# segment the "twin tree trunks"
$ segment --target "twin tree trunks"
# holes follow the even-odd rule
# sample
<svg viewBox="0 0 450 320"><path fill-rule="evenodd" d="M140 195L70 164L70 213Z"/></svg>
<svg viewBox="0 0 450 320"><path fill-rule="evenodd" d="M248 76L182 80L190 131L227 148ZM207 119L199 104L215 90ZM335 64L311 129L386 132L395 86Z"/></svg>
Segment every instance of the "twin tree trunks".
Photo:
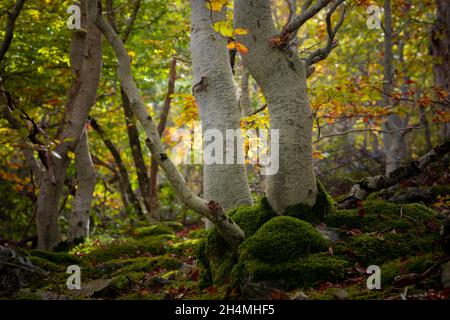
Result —
<svg viewBox="0 0 450 320"><path fill-rule="evenodd" d="M68 150L75 150L79 140L83 143L83 130L90 108L94 104L101 66L101 31L112 47L118 60L118 75L123 92L129 99L131 110L144 129L147 138L146 144L153 158L162 169L177 195L188 207L209 219L232 248L237 249L246 236L224 211L241 205L251 205L252 201L246 175L245 166L240 164L222 165L204 165L204 198L199 197L188 186L176 166L167 156L160 140L160 132L148 113L132 75L130 58L122 40L102 15L101 2L97 0L86 0L88 19L84 33L75 33L73 37L85 37L78 42L73 41L74 51L76 45L83 48L82 61L73 63L77 77L70 94L65 124L61 132L61 143L56 150L59 157L50 156L50 165L43 176L38 203L38 227L39 249L51 250L60 240L58 221L58 202L68 162ZM304 62L286 46L275 46L271 39L279 34L272 19L271 0L234 0L234 27L246 29L248 34L236 36L236 40L248 48L248 53L242 55L244 64L261 89L266 99L270 116L270 127L279 131L279 169L277 173L267 177L266 194L269 203L276 213L281 215L291 206L301 204L311 206L315 204L318 192L312 157L312 118L307 91L307 72ZM209 10L205 0L190 0L192 29L191 42L193 69L193 92L199 104L203 130L217 129L223 132L227 129L240 129L240 111L227 48L227 39L214 31L212 23L226 19L225 8L217 12ZM281 35L295 34L301 25L327 5L330 1L318 0L298 16L293 18ZM85 202L75 207L85 207ZM389 48L389 39L385 43ZM386 78L390 76L387 69Z"/></svg>

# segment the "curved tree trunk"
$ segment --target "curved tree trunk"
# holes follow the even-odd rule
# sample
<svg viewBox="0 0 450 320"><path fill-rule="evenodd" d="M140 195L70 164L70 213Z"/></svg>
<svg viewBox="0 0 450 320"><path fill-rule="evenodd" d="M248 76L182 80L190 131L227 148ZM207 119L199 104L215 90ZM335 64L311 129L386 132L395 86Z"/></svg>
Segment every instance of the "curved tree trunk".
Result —
<svg viewBox="0 0 450 320"><path fill-rule="evenodd" d="M393 90L393 78L394 74L393 65L394 56L393 55L392 22L391 0L384 0L384 12L385 16L384 23L384 57L383 64L384 68L383 101L383 106L387 107L392 103L390 97ZM388 174L399 167L404 156L405 135L407 131L398 131L393 133L384 133L383 138L386 158L385 163L385 173ZM407 126L398 114L390 114L384 126L387 131L395 131Z"/></svg>
<svg viewBox="0 0 450 320"><path fill-rule="evenodd" d="M270 38L278 34L273 22L270 0L236 0L235 5L235 22L236 28L243 28L248 30L248 34L237 37L238 41L243 43L249 50L247 54L243 54L243 60L253 77L262 89L267 101L270 117L270 128L279 130L279 169L277 173L268 177L267 181L266 192L269 202L276 212L280 214L289 206L302 203L310 205L314 204L316 200L317 190L315 175L313 169L311 136L312 132L312 118L307 91L306 74L304 64L296 55L287 50L278 49L270 44Z"/></svg>
<svg viewBox="0 0 450 320"><path fill-rule="evenodd" d="M138 89L132 75L131 64L131 60L123 43L111 26L107 23L100 10L101 8L100 3L96 0L87 0L89 7L89 19L95 23L105 36L115 52L118 62L118 74L121 84L130 100L133 111L136 117L143 127L147 137L146 144L151 153L165 173L175 192L182 201L191 209L212 221L216 225L219 232L233 249L237 250L239 245L245 239L245 235L241 228L231 219L226 214L221 206L217 202L211 201L207 201L197 196L187 185L183 177L175 165L168 157L161 142L158 131L143 102Z"/></svg>
<svg viewBox="0 0 450 320"><path fill-rule="evenodd" d="M77 177L77 186L74 206L69 221L68 239L70 243L79 238L84 238L89 236L90 211L95 187L97 181L95 168L89 151L87 130L85 128L75 151L75 162Z"/></svg>
<svg viewBox="0 0 450 320"><path fill-rule="evenodd" d="M204 137L207 140L205 133L209 130L216 130L221 133L225 143L226 129L240 130L240 113L232 71L230 65L230 60L227 48L227 39L213 30L212 23L225 20L225 9L220 12L213 12L208 9L205 0L191 0L191 48L193 68L193 92L199 105ZM244 149L240 138L236 143L234 137L226 142L234 145L233 150L235 154L233 164L225 164L227 149L224 145L222 155L214 155L218 158L223 159L222 163L204 163L204 199L218 201L226 210L245 204L253 204L246 176L245 164L237 162L236 149ZM204 141L205 155L206 157L208 140Z"/></svg>
<svg viewBox="0 0 450 320"><path fill-rule="evenodd" d="M37 203L37 210L36 215L38 238L38 249L45 250L52 250L61 240L60 230L58 221L59 217L59 202L64 184L64 180L70 159L67 155L68 151L75 149L82 134L91 106L95 104L98 84L100 76L102 56L101 43L101 34L94 24L87 22L85 18L85 5L82 1L82 25L85 31L77 31L73 33L71 53L71 63L73 71L76 76L69 94L65 118L58 138L60 142L53 152L48 152L47 167L43 176Z"/></svg>

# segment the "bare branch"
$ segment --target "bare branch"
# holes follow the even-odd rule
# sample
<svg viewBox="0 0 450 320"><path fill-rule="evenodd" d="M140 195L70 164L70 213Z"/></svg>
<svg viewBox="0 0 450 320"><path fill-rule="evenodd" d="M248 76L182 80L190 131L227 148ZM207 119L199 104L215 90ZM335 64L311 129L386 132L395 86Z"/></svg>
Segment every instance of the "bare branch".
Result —
<svg viewBox="0 0 450 320"><path fill-rule="evenodd" d="M7 21L5 37L1 45L0 50L0 62L3 59L10 46L11 43L14 35L14 30L15 22L21 11L26 0L17 0L14 6L13 10L8 16L8 21Z"/></svg>
<svg viewBox="0 0 450 320"><path fill-rule="evenodd" d="M324 47L318 49L311 53L307 58L305 62L305 67L310 70L310 66L322 60L326 59L332 50L337 46L337 42L335 41L335 37L338 31L342 25L344 21L346 12L346 7L344 3L345 0L336 0L333 4L327 13L326 17L327 31L328 36L327 43ZM332 16L333 14L342 3L342 9L337 23L333 29L332 22ZM308 76L310 75L308 72Z"/></svg>
<svg viewBox="0 0 450 320"><path fill-rule="evenodd" d="M284 38L288 35L296 33L299 28L324 8L332 1L330 0L318 0L313 4L308 0L303 7L304 10L297 16L296 16L284 27L282 32L279 38Z"/></svg>
<svg viewBox="0 0 450 320"><path fill-rule="evenodd" d="M126 43L132 30L134 23L137 17L138 12L140 8L141 2L141 0L136 0L135 3L135 5L132 12L131 17L127 20L124 32L123 33L122 41L125 43Z"/></svg>

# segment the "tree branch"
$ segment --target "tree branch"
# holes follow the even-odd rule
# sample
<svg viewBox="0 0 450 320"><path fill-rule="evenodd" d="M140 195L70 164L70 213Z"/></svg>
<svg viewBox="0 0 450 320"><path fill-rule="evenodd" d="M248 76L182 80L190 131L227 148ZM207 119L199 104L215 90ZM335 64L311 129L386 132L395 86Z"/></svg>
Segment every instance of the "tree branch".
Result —
<svg viewBox="0 0 450 320"><path fill-rule="evenodd" d="M359 202L367 198L368 195L372 193L395 185L404 180L421 174L425 167L443 157L450 152L450 140L447 140L444 144L439 145L416 161L411 162L407 165L399 168L391 172L388 176L384 175L380 175L367 178L354 185L348 195L338 203L338 208L342 209L355 208Z"/></svg>
<svg viewBox="0 0 450 320"><path fill-rule="evenodd" d="M335 37L338 31L342 25L344 21L346 13L346 7L344 3L345 0L336 0L333 4L327 13L326 17L327 31L328 36L327 43L324 47L318 49L311 53L307 58L305 62L305 69L313 71L310 66L322 60L326 59L332 50L337 46L337 42L335 41ZM343 4L341 12L337 23L333 29L332 22L332 16L333 14L341 4ZM308 76L313 73L308 72Z"/></svg>
<svg viewBox="0 0 450 320"><path fill-rule="evenodd" d="M26 0L17 0L15 4L12 12L8 14L8 19L6 27L6 31L4 39L0 47L0 62L3 59L11 44L14 34L14 30L15 22L21 11Z"/></svg>
<svg viewBox="0 0 450 320"><path fill-rule="evenodd" d="M293 17L287 25L283 29L280 35L281 40L286 38L290 39L292 35L297 32L299 28L329 4L332 0L318 0L313 5L311 1L307 1L303 7L301 13L297 16ZM290 41L288 40L285 42L287 43Z"/></svg>
<svg viewBox="0 0 450 320"><path fill-rule="evenodd" d="M88 0L89 12L89 19L95 23L105 36L112 47L118 59L118 73L121 84L130 99L133 111L144 129L147 137L146 144L153 156L164 171L168 180L181 200L190 208L209 219L216 225L219 232L233 249L237 250L240 243L244 240L245 236L243 232L238 225L233 222L225 213L220 205L213 201L208 202L197 195L188 187L184 179L173 162L168 157L161 142L158 131L143 102L138 89L132 75L131 64L131 60L125 47L121 39L104 18L101 13L101 3L96 0Z"/></svg>

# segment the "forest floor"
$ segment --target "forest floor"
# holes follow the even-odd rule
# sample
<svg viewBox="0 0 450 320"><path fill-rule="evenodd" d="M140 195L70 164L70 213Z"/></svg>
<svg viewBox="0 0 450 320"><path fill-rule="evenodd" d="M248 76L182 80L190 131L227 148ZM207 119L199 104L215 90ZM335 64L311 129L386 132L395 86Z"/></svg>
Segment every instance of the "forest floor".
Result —
<svg viewBox="0 0 450 320"><path fill-rule="evenodd" d="M197 261L198 246L208 235L199 221L186 226L178 222L165 222L154 225L127 229L113 235L94 237L67 251L50 253L36 250L16 249L20 255L28 258L34 268L32 280L14 293L0 294L0 298L15 299L238 299L242 296L240 288L232 288L226 279L221 285L205 285L202 281L202 271ZM336 212L318 227L331 226L340 239L332 243L324 254L328 256L345 259L344 272L334 280L328 276L302 287L284 289L277 287L266 288L263 298L274 299L448 299L450 292L450 256L446 254L439 236L442 213L449 209L438 203L444 196L436 195L433 205L412 204L396 205L379 200L367 200L359 209ZM369 275L365 270L372 262L381 266L381 289L368 290L366 285ZM81 289L68 290L66 283L68 278L67 267L77 265L81 270ZM318 270L322 270L324 266L318 266Z"/></svg>

